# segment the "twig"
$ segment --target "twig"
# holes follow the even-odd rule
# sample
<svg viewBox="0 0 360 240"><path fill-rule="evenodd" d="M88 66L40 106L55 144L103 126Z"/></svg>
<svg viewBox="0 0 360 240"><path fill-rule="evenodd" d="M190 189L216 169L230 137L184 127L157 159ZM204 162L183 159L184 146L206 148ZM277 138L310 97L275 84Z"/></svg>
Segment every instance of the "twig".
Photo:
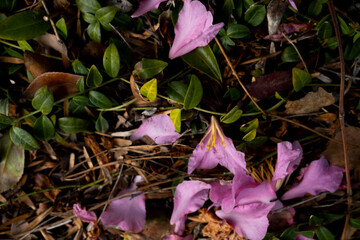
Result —
<svg viewBox="0 0 360 240"><path fill-rule="evenodd" d="M294 43L283 33L282 32L283 37L291 44L297 53L303 64L306 71L307 72L309 72L305 62L302 57L300 53Z"/></svg>
<svg viewBox="0 0 360 240"><path fill-rule="evenodd" d="M47 7L46 6L45 2L42 0L41 1L43 6L48 16L48 18L50 22L54 32L57 40L58 42L62 42L60 38L56 29L56 27L51 17L50 16L50 12L49 12Z"/></svg>
<svg viewBox="0 0 360 240"><path fill-rule="evenodd" d="M347 239L346 232L347 234L348 225L350 218L351 213L352 197L351 179L350 176L349 161L347 151L345 131L344 118L345 114L344 107L344 100L345 78L345 64L343 52L339 26L333 2L332 0L329 0L328 3L329 10L331 15L334 26L336 37L337 38L339 54L341 66L341 82L340 87L339 110L339 117L341 132L342 137L345 167L346 172L347 192L347 204L348 202L346 218L341 238L343 240Z"/></svg>
<svg viewBox="0 0 360 240"><path fill-rule="evenodd" d="M221 44L217 38L216 36L215 39L215 40L218 46L226 60L228 65L231 69L233 74L236 78L241 86L245 92L246 94L257 108L261 111L262 114L266 116L266 115L265 111L261 109L254 99L252 97L243 84L237 74L232 64L226 54Z"/></svg>
<svg viewBox="0 0 360 240"><path fill-rule="evenodd" d="M110 23L109 24L109 25L120 37L132 52L136 52L135 51L126 40L124 36L119 32L115 26Z"/></svg>

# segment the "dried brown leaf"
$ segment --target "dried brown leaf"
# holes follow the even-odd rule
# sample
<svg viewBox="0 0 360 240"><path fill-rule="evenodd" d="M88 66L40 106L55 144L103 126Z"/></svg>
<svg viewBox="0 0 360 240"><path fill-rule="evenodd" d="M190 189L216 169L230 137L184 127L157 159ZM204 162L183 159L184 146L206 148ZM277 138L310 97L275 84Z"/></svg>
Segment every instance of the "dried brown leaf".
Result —
<svg viewBox="0 0 360 240"><path fill-rule="evenodd" d="M44 73L47 72L62 71L63 69L63 65L59 62L55 60L41 55L27 50L24 53L24 63L26 68L32 75L35 78Z"/></svg>
<svg viewBox="0 0 360 240"><path fill-rule="evenodd" d="M289 115L296 114L304 114L318 111L323 107L328 106L336 102L332 94L325 91L324 89L320 87L317 92L310 92L305 95L305 97L295 101L289 101L286 103L285 108L286 108L285 113Z"/></svg>
<svg viewBox="0 0 360 240"><path fill-rule="evenodd" d="M35 179L35 183L37 188L41 190L47 189L54 188L54 184L50 178L45 175L40 173L36 173L34 177ZM62 191L58 189L54 189L52 190L43 192L44 195L53 202L55 202L56 196Z"/></svg>

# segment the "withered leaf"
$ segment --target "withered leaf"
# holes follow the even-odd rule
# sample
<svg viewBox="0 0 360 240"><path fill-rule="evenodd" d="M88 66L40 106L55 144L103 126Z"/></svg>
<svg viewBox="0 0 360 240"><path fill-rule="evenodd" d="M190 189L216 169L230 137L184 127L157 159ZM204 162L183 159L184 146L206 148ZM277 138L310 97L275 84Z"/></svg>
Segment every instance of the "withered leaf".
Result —
<svg viewBox="0 0 360 240"><path fill-rule="evenodd" d="M320 87L317 92L311 92L307 93L304 97L298 100L294 101L288 101L285 106L286 110L285 109L285 113L290 115L295 114L302 114L314 112L318 111L323 107L328 106L336 102L332 94L325 91L324 89Z"/></svg>
<svg viewBox="0 0 360 240"><path fill-rule="evenodd" d="M63 67L61 63L60 62L50 58L41 55L27 50L24 53L24 61L26 69L31 73L34 78L35 78L44 73L47 72L62 71Z"/></svg>
<svg viewBox="0 0 360 240"><path fill-rule="evenodd" d="M277 31L282 18L286 10L288 5L288 1L282 0L271 0L267 7L267 11L268 29L269 35L272 35L276 33Z"/></svg>
<svg viewBox="0 0 360 240"><path fill-rule="evenodd" d="M45 175L40 173L36 173L34 179L35 177L35 183L38 189L39 188L41 190L52 188L54 187L54 184L50 178ZM56 189L52 190L43 192L45 196L53 202L55 202L56 198L56 197L60 192L62 190Z"/></svg>
<svg viewBox="0 0 360 240"><path fill-rule="evenodd" d="M269 74L265 75L261 77L254 82L246 86L251 96L255 97L255 98L260 100L271 96L275 94L275 92L283 91L291 89L293 87L292 82L292 72L290 71L279 71Z"/></svg>
<svg viewBox="0 0 360 240"><path fill-rule="evenodd" d="M83 76L74 74L58 72L47 72L49 73L44 73L39 76L32 81L23 94L23 97L28 98L33 98L36 91L41 87L46 85L49 89L54 95L55 99L59 99L64 97L69 96L77 92L76 83L78 79Z"/></svg>

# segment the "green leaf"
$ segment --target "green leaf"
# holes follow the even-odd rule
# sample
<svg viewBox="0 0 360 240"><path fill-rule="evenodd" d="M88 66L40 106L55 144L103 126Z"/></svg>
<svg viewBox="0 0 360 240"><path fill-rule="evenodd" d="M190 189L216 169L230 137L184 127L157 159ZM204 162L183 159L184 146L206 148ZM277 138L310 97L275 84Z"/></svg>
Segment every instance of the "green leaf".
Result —
<svg viewBox="0 0 360 240"><path fill-rule="evenodd" d="M289 46L285 48L282 54L281 58L283 62L296 62L300 60L300 58L298 54L293 46Z"/></svg>
<svg viewBox="0 0 360 240"><path fill-rule="evenodd" d="M13 126L10 130L10 137L13 143L17 146L22 148L26 150L32 150L39 149L40 147L37 142L30 133L27 132L27 131L15 126Z"/></svg>
<svg viewBox="0 0 360 240"><path fill-rule="evenodd" d="M24 149L18 147L10 141L9 132L6 132L0 139L0 193L8 190L16 184L20 179L23 173L24 167L25 157L25 153Z"/></svg>
<svg viewBox="0 0 360 240"><path fill-rule="evenodd" d="M242 17L243 9L243 0L234 0L234 4L236 15L237 13L238 18L241 18Z"/></svg>
<svg viewBox="0 0 360 240"><path fill-rule="evenodd" d="M305 237L309 238L313 238L314 236L314 232L309 230L310 231L299 231L296 233L303 235Z"/></svg>
<svg viewBox="0 0 360 240"><path fill-rule="evenodd" d="M42 87L36 91L34 97L32 101L32 107L33 105L34 109L39 110L43 113L42 114L46 115L50 113L53 107L54 99L52 92L49 90L47 86L44 86Z"/></svg>
<svg viewBox="0 0 360 240"><path fill-rule="evenodd" d="M334 236L327 228L323 226L319 226L316 230L316 234L319 240L333 240L335 239Z"/></svg>
<svg viewBox="0 0 360 240"><path fill-rule="evenodd" d="M56 23L55 25L58 30L60 35L61 35L66 39L68 35L68 33L66 23L64 18L60 18Z"/></svg>
<svg viewBox="0 0 360 240"><path fill-rule="evenodd" d="M231 14L233 9L235 9L235 8L233 0L224 0L224 3L220 10L219 15L221 20L226 24L229 22Z"/></svg>
<svg viewBox="0 0 360 240"><path fill-rule="evenodd" d="M259 126L259 122L257 118L254 119L245 124L240 127L240 131L244 133L248 133L253 130L256 130L258 127Z"/></svg>
<svg viewBox="0 0 360 240"><path fill-rule="evenodd" d="M103 58L103 65L106 72L110 77L114 78L118 75L120 68L120 59L118 51L116 45L113 43L109 45L105 51Z"/></svg>
<svg viewBox="0 0 360 240"><path fill-rule="evenodd" d="M83 16L84 21L90 24L93 23L95 23L97 20L94 14L90 13L84 13Z"/></svg>
<svg viewBox="0 0 360 240"><path fill-rule="evenodd" d="M96 131L103 133L107 132L109 128L109 124L107 120L100 114L99 115L99 116L95 123L95 127Z"/></svg>
<svg viewBox="0 0 360 240"><path fill-rule="evenodd" d="M22 41L17 41L18 44L21 49L21 50L26 51L26 50L34 52L33 48L32 48L26 40L20 40Z"/></svg>
<svg viewBox="0 0 360 240"><path fill-rule="evenodd" d="M226 93L225 93L223 97L226 98L230 98L232 102L233 101L236 101L240 99L241 98L241 94L240 91L235 88L229 88Z"/></svg>
<svg viewBox="0 0 360 240"><path fill-rule="evenodd" d="M153 79L147 82L140 88L140 92L143 96L147 97L150 101L155 101L157 96L157 79Z"/></svg>
<svg viewBox="0 0 360 240"><path fill-rule="evenodd" d="M227 31L227 35L231 38L242 38L249 37L251 33L248 27L244 25L238 24L232 24L228 27Z"/></svg>
<svg viewBox="0 0 360 240"><path fill-rule="evenodd" d="M352 60L360 54L360 39L357 39L355 43L351 44L346 44L344 55L345 60L349 61Z"/></svg>
<svg viewBox="0 0 360 240"><path fill-rule="evenodd" d="M268 137L264 136L256 136L252 141L248 142L246 146L253 148L257 148L263 145L267 141Z"/></svg>
<svg viewBox="0 0 360 240"><path fill-rule="evenodd" d="M173 100L180 103L183 103L187 90L187 88L186 84L183 83L178 81L174 81L170 83L167 90L168 94L169 97Z"/></svg>
<svg viewBox="0 0 360 240"><path fill-rule="evenodd" d="M87 68L82 64L82 62L77 59L75 59L72 63L72 65L74 73L83 75L87 75L89 72Z"/></svg>
<svg viewBox="0 0 360 240"><path fill-rule="evenodd" d="M9 113L9 99L5 98L4 99L0 99L0 113L6 115L6 117Z"/></svg>
<svg viewBox="0 0 360 240"><path fill-rule="evenodd" d="M81 12L86 13L92 13L94 14L97 10L101 8L101 6L97 0L76 0L76 3Z"/></svg>
<svg viewBox="0 0 360 240"><path fill-rule="evenodd" d="M252 130L245 135L242 139L243 140L249 142L254 140L256 136L256 129L254 129Z"/></svg>
<svg viewBox="0 0 360 240"><path fill-rule="evenodd" d="M318 37L322 39L331 37L333 33L332 22L331 24L331 19L330 15L326 15L325 17L321 19L316 27L316 29L318 32Z"/></svg>
<svg viewBox="0 0 360 240"><path fill-rule="evenodd" d="M351 226L357 229L360 229L360 220L358 219L350 218L350 221L349 222Z"/></svg>
<svg viewBox="0 0 360 240"><path fill-rule="evenodd" d="M101 41L101 32L100 23L101 22L97 21L92 23L88 26L87 30L89 37L94 41L100 43Z"/></svg>
<svg viewBox="0 0 360 240"><path fill-rule="evenodd" d="M320 217L323 218L326 223L330 223L341 219L345 217L345 214L333 214L325 213L327 214L321 213L320 212Z"/></svg>
<svg viewBox="0 0 360 240"><path fill-rule="evenodd" d="M242 110L239 109L237 105L236 105L226 114L220 118L220 121L224 123L228 124L232 123L236 121L240 118L242 114Z"/></svg>
<svg viewBox="0 0 360 240"><path fill-rule="evenodd" d="M264 5L255 5L247 10L244 17L244 20L251 25L255 27L261 24L263 21L266 15L266 10Z"/></svg>
<svg viewBox="0 0 360 240"><path fill-rule="evenodd" d="M0 23L0 38L8 40L27 40L32 39L45 33L50 27L50 23L43 20L44 13L36 13L32 11L25 11L10 16L1 22Z"/></svg>
<svg viewBox="0 0 360 240"><path fill-rule="evenodd" d="M294 88L295 91L297 92L301 90L306 84L310 83L312 79L311 75L307 72L303 70L297 68L293 68L292 71L292 80Z"/></svg>
<svg viewBox="0 0 360 240"><path fill-rule="evenodd" d="M35 137L42 141L47 141L55 137L55 129L53 123L47 116L43 115L42 114L35 122L33 128L33 130Z"/></svg>
<svg viewBox="0 0 360 240"><path fill-rule="evenodd" d="M89 99L90 103L99 108L104 108L102 109L110 108L114 105L113 104L111 100L103 94L97 91L92 90L92 91L89 92Z"/></svg>
<svg viewBox="0 0 360 240"><path fill-rule="evenodd" d="M202 85L200 81L196 75L192 74L191 77L190 83L187 90L184 100L184 109L186 110L191 109L197 106L200 102L202 98L203 94L203 90Z"/></svg>
<svg viewBox="0 0 360 240"><path fill-rule="evenodd" d="M253 0L243 0L244 4L244 6L247 10L252 4L253 6L254 2Z"/></svg>
<svg viewBox="0 0 360 240"><path fill-rule="evenodd" d="M336 17L338 17L338 21L342 32L344 35L347 35L351 33L351 31L347 23L339 16Z"/></svg>
<svg viewBox="0 0 360 240"><path fill-rule="evenodd" d="M85 107L89 102L88 98L84 96L76 96L69 102L68 109L72 114L77 116L81 116L86 113Z"/></svg>
<svg viewBox="0 0 360 240"><path fill-rule="evenodd" d="M85 132L90 125L90 122L86 120L80 118L70 117L63 117L58 119L58 125L61 130L67 133L74 134L74 133Z"/></svg>
<svg viewBox="0 0 360 240"><path fill-rule="evenodd" d="M98 70L96 66L94 65L92 65L89 72L87 76L86 83L87 86L90 87L97 87L102 83L103 79L103 78L101 74Z"/></svg>
<svg viewBox="0 0 360 240"><path fill-rule="evenodd" d="M175 127L176 132L181 132L181 111L183 110L179 109L173 109L170 114L170 117Z"/></svg>
<svg viewBox="0 0 360 240"><path fill-rule="evenodd" d="M0 130L1 130L8 127L12 124L12 119L9 117L1 113L0 114Z"/></svg>
<svg viewBox="0 0 360 240"><path fill-rule="evenodd" d="M309 5L308 10L308 14L314 17L318 16L320 14L322 10L323 0L316 0L312 1Z"/></svg>
<svg viewBox="0 0 360 240"><path fill-rule="evenodd" d="M325 221L323 219L318 217L314 215L311 215L309 219L309 226L313 226L311 227L316 226L321 224Z"/></svg>
<svg viewBox="0 0 360 240"><path fill-rule="evenodd" d="M83 93L85 90L84 78L82 77L81 77L77 80L76 85L76 87L80 93Z"/></svg>
<svg viewBox="0 0 360 240"><path fill-rule="evenodd" d="M297 234L295 231L296 230L295 226L292 226L288 228L280 235L281 239L286 240L293 240Z"/></svg>
<svg viewBox="0 0 360 240"><path fill-rule="evenodd" d="M134 65L136 66L134 68L134 73L140 77L144 79L148 79L151 78L157 74L158 74L164 70L167 66L169 64L165 62L160 60L152 59L144 59Z"/></svg>
<svg viewBox="0 0 360 240"><path fill-rule="evenodd" d="M112 29L109 25L109 24L113 19L115 16L117 12L117 9L118 8L109 6L110 7L104 7L99 9L95 12L95 16L97 19L106 30L112 30Z"/></svg>
<svg viewBox="0 0 360 240"><path fill-rule="evenodd" d="M213 52L209 46L208 44L207 46L203 47L199 47L189 53L185 54L186 55L181 56L182 60L193 68L198 70L204 73L216 81L220 84L222 83L222 79L220 70L216 59Z"/></svg>

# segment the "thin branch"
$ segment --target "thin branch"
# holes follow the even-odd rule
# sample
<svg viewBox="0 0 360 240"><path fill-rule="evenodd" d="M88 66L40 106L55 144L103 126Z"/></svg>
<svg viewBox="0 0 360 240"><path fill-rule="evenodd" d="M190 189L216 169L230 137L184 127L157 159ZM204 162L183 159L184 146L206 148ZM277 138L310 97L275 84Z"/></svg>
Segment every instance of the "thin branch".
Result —
<svg viewBox="0 0 360 240"><path fill-rule="evenodd" d="M291 44L297 53L303 64L306 71L309 72L305 62L302 57L300 53L294 43L283 33L282 32L283 37Z"/></svg>
<svg viewBox="0 0 360 240"><path fill-rule="evenodd" d="M43 6L46 12L48 19L50 22L54 32L57 40L58 42L62 42L60 38L56 29L56 27L51 17L50 16L50 12L49 12L47 7L46 6L45 2L42 0L41 1Z"/></svg>

